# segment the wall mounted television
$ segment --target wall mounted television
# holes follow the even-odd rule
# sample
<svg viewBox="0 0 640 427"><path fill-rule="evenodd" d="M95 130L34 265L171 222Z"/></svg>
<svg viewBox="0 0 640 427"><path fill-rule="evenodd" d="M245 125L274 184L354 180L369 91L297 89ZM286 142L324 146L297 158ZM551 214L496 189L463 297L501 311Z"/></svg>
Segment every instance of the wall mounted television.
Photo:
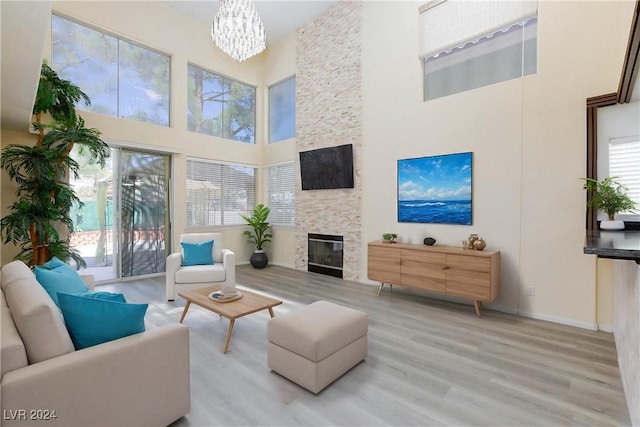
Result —
<svg viewBox="0 0 640 427"><path fill-rule="evenodd" d="M347 144L343 145L299 152L302 190L335 189L350 188L354 188L353 159L353 149L352 144Z"/></svg>
<svg viewBox="0 0 640 427"><path fill-rule="evenodd" d="M459 153L398 160L397 167L397 202L398 222L421 223L434 223L468 225L472 225L472 152Z"/></svg>

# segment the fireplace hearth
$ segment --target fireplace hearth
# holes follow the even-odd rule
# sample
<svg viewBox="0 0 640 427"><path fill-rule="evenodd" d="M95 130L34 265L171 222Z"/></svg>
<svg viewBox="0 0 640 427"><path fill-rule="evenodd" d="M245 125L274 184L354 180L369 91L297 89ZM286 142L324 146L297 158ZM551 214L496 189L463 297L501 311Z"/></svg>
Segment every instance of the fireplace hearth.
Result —
<svg viewBox="0 0 640 427"><path fill-rule="evenodd" d="M328 275L335 277L343 278L343 256L344 242L343 236L328 235L322 234L316 234L308 233L308 271Z"/></svg>

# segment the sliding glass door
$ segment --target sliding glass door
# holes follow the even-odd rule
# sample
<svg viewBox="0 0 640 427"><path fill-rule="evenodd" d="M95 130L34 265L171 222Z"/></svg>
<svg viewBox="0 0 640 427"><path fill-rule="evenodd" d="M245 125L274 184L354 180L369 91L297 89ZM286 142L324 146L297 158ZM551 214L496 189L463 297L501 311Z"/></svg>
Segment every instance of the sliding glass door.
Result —
<svg viewBox="0 0 640 427"><path fill-rule="evenodd" d="M143 152L126 149L112 148L112 155L105 169L90 165L76 152L73 157L81 164L80 179L71 182L85 206L81 209L76 208L72 215L76 232L72 237L72 244L81 254L87 264L87 272L93 274L97 281L107 281L121 278L163 273L169 244L169 194L170 156L162 153Z"/></svg>
<svg viewBox="0 0 640 427"><path fill-rule="evenodd" d="M164 272L166 255L165 234L169 226L169 210L168 205L170 156L158 154L142 153L123 150L121 154L120 199L121 223L120 244L121 276L126 277L137 276Z"/></svg>

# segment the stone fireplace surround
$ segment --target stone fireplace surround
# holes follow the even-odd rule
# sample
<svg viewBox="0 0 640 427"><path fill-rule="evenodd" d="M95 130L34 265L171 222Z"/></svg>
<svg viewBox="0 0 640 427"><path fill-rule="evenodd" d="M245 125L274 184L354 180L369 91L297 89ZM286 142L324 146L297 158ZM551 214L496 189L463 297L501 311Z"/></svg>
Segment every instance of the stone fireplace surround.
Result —
<svg viewBox="0 0 640 427"><path fill-rule="evenodd" d="M313 190L301 191L299 163L297 167L297 178L295 239L296 269L307 271L308 255L308 234L340 235L344 238L343 277L350 280L359 280L362 245L362 190L360 178L362 146L362 80L361 71L362 35L362 4L358 2L339 2L309 24L299 29L296 38L296 152L352 143L354 155L354 189Z"/></svg>

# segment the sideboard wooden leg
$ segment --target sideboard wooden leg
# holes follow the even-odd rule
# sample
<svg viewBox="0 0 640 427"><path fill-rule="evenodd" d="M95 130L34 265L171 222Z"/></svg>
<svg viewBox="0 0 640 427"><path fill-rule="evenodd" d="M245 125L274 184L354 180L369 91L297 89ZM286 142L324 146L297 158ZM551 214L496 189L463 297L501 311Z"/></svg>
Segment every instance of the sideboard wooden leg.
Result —
<svg viewBox="0 0 640 427"><path fill-rule="evenodd" d="M379 288L377 294L377 296L379 296L382 289L384 285L384 283L380 283Z"/></svg>
<svg viewBox="0 0 640 427"><path fill-rule="evenodd" d="M481 302L479 300L475 300L474 298L474 306L476 313L477 317L479 317L481 316L480 311Z"/></svg>

